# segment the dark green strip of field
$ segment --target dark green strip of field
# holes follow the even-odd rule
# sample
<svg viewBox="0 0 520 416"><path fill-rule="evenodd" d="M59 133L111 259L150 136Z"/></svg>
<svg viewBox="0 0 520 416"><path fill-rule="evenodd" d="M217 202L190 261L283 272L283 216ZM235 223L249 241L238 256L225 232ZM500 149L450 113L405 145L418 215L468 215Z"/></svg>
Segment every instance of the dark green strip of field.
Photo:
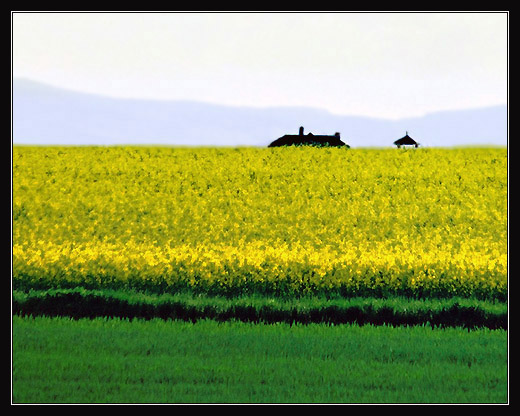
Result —
<svg viewBox="0 0 520 416"><path fill-rule="evenodd" d="M233 321L202 320L195 323L176 320L123 320L115 318L75 319L60 317L27 317L13 316L13 372L12 403L506 403L508 399L507 386L507 331L483 329L468 331L461 328L433 329L427 326L404 327L312 324L258 324Z"/></svg>
<svg viewBox="0 0 520 416"><path fill-rule="evenodd" d="M428 325L434 327L461 327L470 329L484 327L492 329L507 329L507 303L493 300L488 301L468 298L430 299L412 299L403 297L381 298L327 298L319 297L297 298L280 298L255 295L232 298L181 293L159 295L125 291L76 289L31 290L27 292L14 290L13 295L13 313L24 316L68 316L74 318L84 318L107 317L151 319L155 318L184 320L193 322L203 319L213 319L219 321L237 320L245 322L264 323L313 323L375 325Z"/></svg>

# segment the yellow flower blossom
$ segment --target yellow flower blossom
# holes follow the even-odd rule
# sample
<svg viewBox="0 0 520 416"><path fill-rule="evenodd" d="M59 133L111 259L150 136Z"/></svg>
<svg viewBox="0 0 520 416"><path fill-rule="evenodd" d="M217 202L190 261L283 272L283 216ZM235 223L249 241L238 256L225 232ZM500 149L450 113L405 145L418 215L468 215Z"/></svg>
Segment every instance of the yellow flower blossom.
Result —
<svg viewBox="0 0 520 416"><path fill-rule="evenodd" d="M158 288L171 291L185 289L216 290L239 294L246 290L287 293L334 292L349 294L384 293L423 294L452 294L503 297L507 291L507 150L499 148L473 149L419 149L412 151L345 149L283 148L255 149L108 147L13 147L13 279L15 286L65 286Z"/></svg>

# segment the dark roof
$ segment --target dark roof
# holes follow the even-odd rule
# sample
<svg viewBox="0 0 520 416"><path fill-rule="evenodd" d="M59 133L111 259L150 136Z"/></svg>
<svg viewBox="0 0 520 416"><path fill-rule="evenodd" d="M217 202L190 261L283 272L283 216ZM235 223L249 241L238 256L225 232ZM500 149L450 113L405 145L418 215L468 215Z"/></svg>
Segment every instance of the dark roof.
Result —
<svg viewBox="0 0 520 416"><path fill-rule="evenodd" d="M395 145L415 145L418 143L406 134L405 136L399 139L394 142Z"/></svg>
<svg viewBox="0 0 520 416"><path fill-rule="evenodd" d="M268 147L288 146L295 145L334 146L349 146L340 139L340 135L338 132L334 135L315 135L311 133L306 134L308 135L301 134L297 135L285 135L277 139L271 143ZM300 128L301 133L303 133L303 128Z"/></svg>

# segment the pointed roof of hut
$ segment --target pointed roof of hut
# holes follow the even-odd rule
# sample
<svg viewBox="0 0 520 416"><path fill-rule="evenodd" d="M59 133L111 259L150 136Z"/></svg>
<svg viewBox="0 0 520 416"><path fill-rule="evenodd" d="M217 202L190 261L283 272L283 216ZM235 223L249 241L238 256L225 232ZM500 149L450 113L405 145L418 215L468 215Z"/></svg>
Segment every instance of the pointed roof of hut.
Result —
<svg viewBox="0 0 520 416"><path fill-rule="evenodd" d="M399 139L394 142L395 145L417 145L418 143L408 135L408 132L405 133L407 134L403 137Z"/></svg>

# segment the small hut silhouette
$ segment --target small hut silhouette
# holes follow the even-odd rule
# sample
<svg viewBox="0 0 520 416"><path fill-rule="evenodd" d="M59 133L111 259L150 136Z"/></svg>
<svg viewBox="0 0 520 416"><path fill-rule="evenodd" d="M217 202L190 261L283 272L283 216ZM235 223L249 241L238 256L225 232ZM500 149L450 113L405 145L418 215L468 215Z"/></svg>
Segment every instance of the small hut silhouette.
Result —
<svg viewBox="0 0 520 416"><path fill-rule="evenodd" d="M403 137L395 141L394 144L399 148L402 146L408 145L412 145L416 147L416 149L419 145L416 141L409 136L407 131L406 130L406 135Z"/></svg>
<svg viewBox="0 0 520 416"><path fill-rule="evenodd" d="M350 147L349 145L343 142L340 138L340 133L336 131L335 135L315 135L311 133L304 135L304 128L300 127L298 135L285 135L277 139L271 143L268 147L273 147L297 145L324 146L333 146L337 147L342 146Z"/></svg>

